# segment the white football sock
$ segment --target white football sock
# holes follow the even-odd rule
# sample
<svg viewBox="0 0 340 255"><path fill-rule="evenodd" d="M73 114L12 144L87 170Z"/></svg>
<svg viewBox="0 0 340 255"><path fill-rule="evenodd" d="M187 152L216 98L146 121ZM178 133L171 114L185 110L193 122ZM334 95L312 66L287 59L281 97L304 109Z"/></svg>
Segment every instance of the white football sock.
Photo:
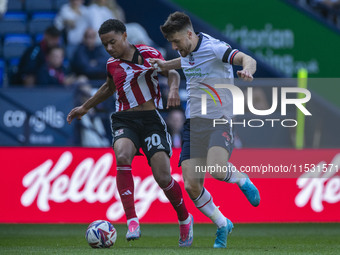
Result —
<svg viewBox="0 0 340 255"><path fill-rule="evenodd" d="M191 219L190 214L189 215L187 219L183 221L179 221L179 223L180 225L184 225L189 224Z"/></svg>
<svg viewBox="0 0 340 255"><path fill-rule="evenodd" d="M246 180L246 176L242 173L237 170L237 169L232 163L228 162L227 163L228 171L224 180L226 182L231 183L235 183L240 187L242 187L244 184Z"/></svg>
<svg viewBox="0 0 340 255"><path fill-rule="evenodd" d="M195 205L201 212L212 220L217 226L219 228L227 225L227 222L225 217L216 206L213 202L213 199L210 193L204 188L203 189L199 197L194 200L193 201Z"/></svg>

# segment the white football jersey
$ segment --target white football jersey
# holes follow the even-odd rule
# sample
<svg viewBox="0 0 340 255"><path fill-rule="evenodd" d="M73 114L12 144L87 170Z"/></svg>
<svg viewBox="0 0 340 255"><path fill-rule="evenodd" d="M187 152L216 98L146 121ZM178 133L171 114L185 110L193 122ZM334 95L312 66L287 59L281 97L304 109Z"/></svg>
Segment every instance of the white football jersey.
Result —
<svg viewBox="0 0 340 255"><path fill-rule="evenodd" d="M233 60L238 51L239 50L234 49L228 44L203 33L198 33L199 40L197 45L193 52L192 52L185 57L181 57L181 66L186 77L187 83L186 89L188 97L186 111L186 118L190 118L197 117L213 119L216 118L225 118L230 119L232 116L232 95L228 89L214 89L216 84L226 83L233 84L233 70L232 66ZM202 115L202 97L206 98L207 106L206 104L207 113Z"/></svg>

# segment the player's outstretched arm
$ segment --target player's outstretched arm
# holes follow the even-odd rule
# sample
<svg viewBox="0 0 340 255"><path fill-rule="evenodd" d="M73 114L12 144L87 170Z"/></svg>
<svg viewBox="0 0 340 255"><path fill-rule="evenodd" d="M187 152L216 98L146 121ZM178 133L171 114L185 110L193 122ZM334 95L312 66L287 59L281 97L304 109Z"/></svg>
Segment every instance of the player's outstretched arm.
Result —
<svg viewBox="0 0 340 255"><path fill-rule="evenodd" d="M168 70L170 71L165 71L161 72L162 75L168 77L168 82L169 90L167 102L167 109L170 107L176 107L180 105L179 88L180 80L180 76L177 71L173 70Z"/></svg>
<svg viewBox="0 0 340 255"><path fill-rule="evenodd" d="M251 57L242 52L238 52L235 56L233 63L235 65L239 65L243 67L243 70L237 71L237 73L238 77L246 81L252 81L253 79L253 75L256 71L256 61Z"/></svg>
<svg viewBox="0 0 340 255"><path fill-rule="evenodd" d="M107 77L107 79L105 83L100 87L96 93L83 104L80 106L73 108L70 112L67 117L67 122L70 124L74 118L81 119L83 115L84 115L92 108L98 104L104 101L111 96L112 96L115 91L115 86L113 81L112 78Z"/></svg>
<svg viewBox="0 0 340 255"><path fill-rule="evenodd" d="M177 59L174 59L166 61L159 59L150 59L150 64L155 68L160 68L161 71L164 71L174 69L180 69L181 67L181 59L179 58L175 58Z"/></svg>

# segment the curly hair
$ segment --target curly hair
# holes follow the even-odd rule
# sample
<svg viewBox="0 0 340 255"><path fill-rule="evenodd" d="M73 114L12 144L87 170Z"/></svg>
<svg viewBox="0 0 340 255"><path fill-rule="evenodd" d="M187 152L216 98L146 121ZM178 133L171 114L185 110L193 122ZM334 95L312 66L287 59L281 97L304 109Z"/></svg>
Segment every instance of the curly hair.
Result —
<svg viewBox="0 0 340 255"><path fill-rule="evenodd" d="M111 32L111 31L123 33L126 32L126 27L123 22L119 21L121 20L113 19L108 19L110 20L106 20L101 26L98 31L99 35L105 34Z"/></svg>

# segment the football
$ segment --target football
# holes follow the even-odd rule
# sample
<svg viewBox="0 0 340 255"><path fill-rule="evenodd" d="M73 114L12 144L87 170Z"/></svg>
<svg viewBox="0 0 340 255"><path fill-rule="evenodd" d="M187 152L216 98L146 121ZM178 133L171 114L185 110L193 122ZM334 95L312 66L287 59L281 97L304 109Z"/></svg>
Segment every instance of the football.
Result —
<svg viewBox="0 0 340 255"><path fill-rule="evenodd" d="M93 248L108 248L114 245L117 237L117 233L116 230L113 225L109 222L104 220L99 220L92 222L87 228L85 237L89 245Z"/></svg>

